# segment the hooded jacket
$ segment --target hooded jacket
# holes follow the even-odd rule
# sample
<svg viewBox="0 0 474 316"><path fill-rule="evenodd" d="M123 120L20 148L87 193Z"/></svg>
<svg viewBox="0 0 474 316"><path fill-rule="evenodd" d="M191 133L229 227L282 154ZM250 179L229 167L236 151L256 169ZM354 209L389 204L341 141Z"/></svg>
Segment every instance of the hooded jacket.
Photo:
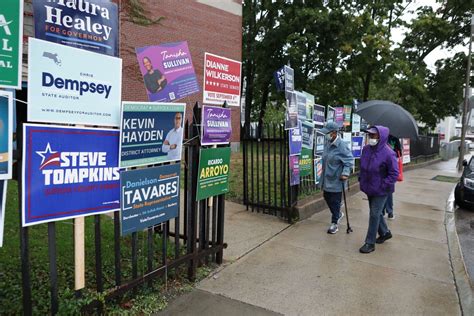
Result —
<svg viewBox="0 0 474 316"><path fill-rule="evenodd" d="M322 186L324 191L331 192L342 192L342 183L340 179L341 175L349 176L353 165L353 155L347 144L338 136L336 140L332 143L327 144L323 153L322 159L323 163Z"/></svg>
<svg viewBox="0 0 474 316"><path fill-rule="evenodd" d="M360 161L360 173L359 175L360 189L369 196L382 196L394 192L394 187L399 173L397 160L394 151L388 146L387 142L389 134L389 129L382 126L375 126L379 134L379 142L374 146L366 145L363 149Z"/></svg>

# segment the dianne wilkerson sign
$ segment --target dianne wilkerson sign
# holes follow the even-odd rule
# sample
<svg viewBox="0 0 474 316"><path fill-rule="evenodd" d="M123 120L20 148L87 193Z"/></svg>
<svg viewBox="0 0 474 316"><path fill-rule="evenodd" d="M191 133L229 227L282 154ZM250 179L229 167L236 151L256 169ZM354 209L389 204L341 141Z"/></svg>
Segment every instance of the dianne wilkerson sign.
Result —
<svg viewBox="0 0 474 316"><path fill-rule="evenodd" d="M28 121L111 126L120 126L120 111L122 60L118 58L86 51L66 46L35 39L30 37L29 44L28 91Z"/></svg>
<svg viewBox="0 0 474 316"><path fill-rule="evenodd" d="M0 87L21 89L22 54L23 32L23 0L1 0L0 5Z"/></svg>
<svg viewBox="0 0 474 316"><path fill-rule="evenodd" d="M57 43L113 56L118 56L118 40L119 34L117 5L111 1L95 0L33 0L35 27L35 37L41 39Z"/></svg>
<svg viewBox="0 0 474 316"><path fill-rule="evenodd" d="M0 180L11 179L12 177L12 156L13 148L12 150L13 127L13 96L12 92L9 92L0 90Z"/></svg>
<svg viewBox="0 0 474 316"><path fill-rule="evenodd" d="M230 106L240 106L241 80L241 62L223 57L208 53L205 53L204 62L203 99L203 103L222 105L225 101Z"/></svg>
<svg viewBox="0 0 474 316"><path fill-rule="evenodd" d="M168 43L159 45L136 48L138 62L148 96L149 101L168 102L178 100L200 91L187 42Z"/></svg>
<svg viewBox="0 0 474 316"><path fill-rule="evenodd" d="M230 140L232 130L231 123L231 110L228 108L216 107L204 105L202 108L202 117L201 144L205 145L228 144Z"/></svg>
<svg viewBox="0 0 474 316"><path fill-rule="evenodd" d="M197 195L197 199L198 201L209 197L227 193L229 189L229 183L230 161L231 150L230 147L224 147L220 148L200 149L200 156L198 172Z"/></svg>
<svg viewBox="0 0 474 316"><path fill-rule="evenodd" d="M120 167L122 168L168 162L173 161L180 160L181 156L183 137L183 125L186 105L183 103L155 103L133 102L123 102L122 111L121 139L120 144Z"/></svg>
<svg viewBox="0 0 474 316"><path fill-rule="evenodd" d="M23 133L23 149L22 208L23 212L22 221L24 226L113 211L120 209L120 175L118 165L118 150L119 130L64 127L49 125L24 124Z"/></svg>
<svg viewBox="0 0 474 316"><path fill-rule="evenodd" d="M122 172L120 181L121 185L121 227L122 235L127 235L131 233L151 227L178 216L179 210L180 178L180 164L173 164L152 168L148 168Z"/></svg>

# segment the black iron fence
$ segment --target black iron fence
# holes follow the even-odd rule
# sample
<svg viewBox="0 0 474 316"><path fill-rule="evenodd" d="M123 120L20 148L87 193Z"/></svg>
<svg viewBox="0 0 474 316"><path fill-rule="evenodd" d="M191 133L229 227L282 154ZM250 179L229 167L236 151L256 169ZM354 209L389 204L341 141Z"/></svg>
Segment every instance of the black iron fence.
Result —
<svg viewBox="0 0 474 316"><path fill-rule="evenodd" d="M82 307L81 314L102 313L104 303L119 299L126 293L141 285L150 286L154 280L161 277L165 280L176 276L186 268L187 279L195 280L198 266L212 261L220 265L223 260L223 249L227 246L224 242L224 221L225 205L224 194L197 202L196 197L200 143L199 138L200 110L196 105L193 111L195 122L185 125L184 157L181 178L184 183L182 200L178 217L142 232L136 232L125 238L120 236L120 211L113 212L113 235L103 235L102 227L105 218L95 214L93 226L94 251L87 250L89 255L94 256L95 266L87 275L92 277L86 281L86 289L97 293L97 299ZM30 227L21 227L20 217L20 238L21 256L19 262L21 266L23 314L32 315L38 300L33 289L37 283L31 269L32 263L40 258L30 257ZM57 222L37 225L47 227L50 305L49 311L53 315L58 313L60 286L66 286L58 281L56 238ZM113 245L114 260L112 265L110 260L105 261L102 255L104 246L109 247ZM18 129L18 139L22 140L21 125ZM18 179L22 179L21 168L17 168ZM75 294L79 299L84 290L78 290ZM21 196L18 197L20 213L21 218ZM16 164L21 167L21 153ZM19 181L19 194L21 194L21 181ZM22 142L18 140L18 145L21 146ZM74 254L74 248L69 251ZM18 153L23 152L19 147Z"/></svg>

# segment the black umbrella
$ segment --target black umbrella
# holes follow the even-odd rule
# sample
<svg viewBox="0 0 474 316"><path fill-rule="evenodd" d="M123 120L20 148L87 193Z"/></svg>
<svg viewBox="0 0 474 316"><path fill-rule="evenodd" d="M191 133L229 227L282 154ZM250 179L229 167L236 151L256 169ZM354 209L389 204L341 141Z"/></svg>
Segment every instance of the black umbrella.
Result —
<svg viewBox="0 0 474 316"><path fill-rule="evenodd" d="M415 120L411 114L399 105L389 101L379 100L372 100L359 104L358 108L355 113L359 115L371 125L381 125L390 128L390 134L399 138L411 138L415 139L418 138L418 127Z"/></svg>

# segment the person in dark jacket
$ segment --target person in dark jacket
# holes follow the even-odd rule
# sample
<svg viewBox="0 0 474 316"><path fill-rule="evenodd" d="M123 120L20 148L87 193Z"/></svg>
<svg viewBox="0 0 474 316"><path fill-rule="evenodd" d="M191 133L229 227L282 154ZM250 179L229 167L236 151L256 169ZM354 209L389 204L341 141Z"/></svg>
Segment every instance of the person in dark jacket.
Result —
<svg viewBox="0 0 474 316"><path fill-rule="evenodd" d="M389 133L389 129L382 126L373 126L366 131L369 137L368 145L364 146L360 162L360 172L359 176L360 188L368 197L370 212L368 230L365 243L360 249L360 253L369 253L375 250L375 243L381 244L393 237L383 217L383 211L388 195L394 191L394 186L397 180L398 174L398 165L394 151L387 145ZM379 237L376 239L378 231Z"/></svg>
<svg viewBox="0 0 474 316"><path fill-rule="evenodd" d="M388 144L393 151L395 152L397 160L401 157L401 146L400 142L398 138L392 135L389 135L388 140ZM395 219L395 217L393 209L393 193L389 193L384 209L384 214L387 213L387 217L390 221Z"/></svg>
<svg viewBox="0 0 474 316"><path fill-rule="evenodd" d="M348 145L344 142L338 134L339 126L334 122L329 122L321 129L321 133L325 134L327 142L322 157L323 164L322 175L322 185L324 198L331 212L331 224L327 232L329 234L335 234L338 230L338 225L344 216L344 214L341 210L341 200L343 187L346 183L353 166L353 157L352 152Z"/></svg>

